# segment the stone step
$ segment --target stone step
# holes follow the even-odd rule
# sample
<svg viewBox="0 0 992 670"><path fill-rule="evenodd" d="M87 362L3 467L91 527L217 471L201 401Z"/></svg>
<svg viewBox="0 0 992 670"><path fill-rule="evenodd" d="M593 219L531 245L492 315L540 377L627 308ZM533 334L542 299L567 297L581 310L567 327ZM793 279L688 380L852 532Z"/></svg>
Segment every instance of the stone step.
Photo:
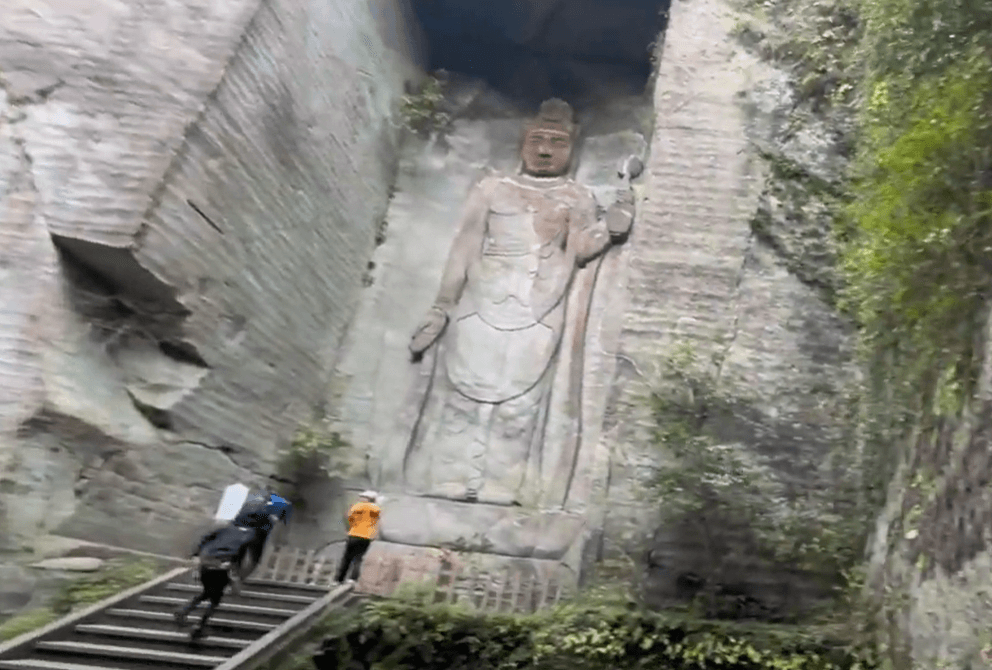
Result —
<svg viewBox="0 0 992 670"><path fill-rule="evenodd" d="M190 639L188 634L180 632L161 631L120 626L96 624L80 624L75 627L76 631L80 633L138 640L150 640L162 642L186 642ZM236 649L242 649L248 647L251 642L221 637L207 636L197 641L200 645Z"/></svg>
<svg viewBox="0 0 992 670"><path fill-rule="evenodd" d="M244 582L245 587L269 587L292 590L307 591L321 594L325 594L329 592L333 586L324 586L318 585L275 580L257 579L249 579Z"/></svg>
<svg viewBox="0 0 992 670"><path fill-rule="evenodd" d="M42 641L35 644L37 650L63 653L67 654L95 656L133 661L147 661L180 665L202 667L214 667L226 661L227 657L154 650L132 647L61 641Z"/></svg>
<svg viewBox="0 0 992 670"><path fill-rule="evenodd" d="M174 619L172 613L132 609L110 609L103 613L109 616L139 620L162 622L174 625ZM267 633L276 628L276 624L271 624L215 617L210 620L210 625L222 628L240 629L262 633Z"/></svg>
<svg viewBox="0 0 992 670"><path fill-rule="evenodd" d="M261 607L257 606L236 604L222 602L216 611L233 612L274 617L290 618L300 610L295 610ZM178 608L186 604L189 600L164 596L154 596L144 595L139 598L140 602L147 603L173 606ZM199 607L203 607L205 603L201 603Z"/></svg>
<svg viewBox="0 0 992 670"><path fill-rule="evenodd" d="M36 659L21 659L17 660L0 660L0 670L117 670L113 668L107 668L103 666L88 665L83 665L75 663L62 662Z"/></svg>
<svg viewBox="0 0 992 670"><path fill-rule="evenodd" d="M254 590L244 590L236 595L230 592L228 597L232 597L255 600L267 600L287 603L307 605L311 604L320 598L318 597L303 596ZM170 591L179 591L189 593L198 593L202 590L198 585L181 583L168 583L165 588Z"/></svg>

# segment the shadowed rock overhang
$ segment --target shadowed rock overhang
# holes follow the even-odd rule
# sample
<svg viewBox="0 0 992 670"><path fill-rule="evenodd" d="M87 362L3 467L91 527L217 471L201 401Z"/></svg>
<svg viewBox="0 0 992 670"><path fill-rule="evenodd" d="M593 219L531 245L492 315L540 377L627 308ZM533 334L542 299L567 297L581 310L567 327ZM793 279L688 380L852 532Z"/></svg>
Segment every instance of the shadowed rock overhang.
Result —
<svg viewBox="0 0 992 670"><path fill-rule="evenodd" d="M508 0L497 3L480 3L473 0L423 0L415 4L416 14L427 38L430 68L446 70L483 79L496 90L531 108L547 97L562 97L577 105L613 96L642 92L651 76L655 46L666 25L669 0Z"/></svg>

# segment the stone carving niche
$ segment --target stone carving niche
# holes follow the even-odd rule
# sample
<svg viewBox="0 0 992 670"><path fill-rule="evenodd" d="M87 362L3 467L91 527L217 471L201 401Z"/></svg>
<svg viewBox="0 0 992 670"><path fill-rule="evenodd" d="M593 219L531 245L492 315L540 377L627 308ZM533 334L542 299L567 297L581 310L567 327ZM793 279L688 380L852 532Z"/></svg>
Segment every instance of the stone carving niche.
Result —
<svg viewBox="0 0 992 670"><path fill-rule="evenodd" d="M636 223L637 184L619 176L618 168L629 155L646 155L645 129L626 123L647 100L633 98L574 116L569 104L551 99L535 112L456 120L444 142L420 141L408 144L387 220L387 238L373 259L375 271L345 345L332 404L348 439L367 454L366 481L387 496L380 536L385 543L417 547L447 547L518 559L544 559L578 568L584 542L597 525L597 494L604 491L609 459L598 451L598 434L611 372L608 345L617 332L627 233ZM478 104L506 109L510 105L476 83Z"/></svg>

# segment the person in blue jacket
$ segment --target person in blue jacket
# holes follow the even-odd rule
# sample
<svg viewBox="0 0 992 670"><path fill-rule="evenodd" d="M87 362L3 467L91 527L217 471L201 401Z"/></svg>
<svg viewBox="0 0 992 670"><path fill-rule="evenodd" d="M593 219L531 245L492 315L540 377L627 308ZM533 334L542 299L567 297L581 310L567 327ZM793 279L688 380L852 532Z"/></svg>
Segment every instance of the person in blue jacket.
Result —
<svg viewBox="0 0 992 670"><path fill-rule="evenodd" d="M220 604L228 585L232 583L231 572L244 558L251 536L250 530L232 525L227 525L204 534L189 558L199 558L199 572L201 591L185 606L174 614L177 624L184 628L189 613L205 601L210 601L198 625L191 634L194 639L203 637L208 621Z"/></svg>

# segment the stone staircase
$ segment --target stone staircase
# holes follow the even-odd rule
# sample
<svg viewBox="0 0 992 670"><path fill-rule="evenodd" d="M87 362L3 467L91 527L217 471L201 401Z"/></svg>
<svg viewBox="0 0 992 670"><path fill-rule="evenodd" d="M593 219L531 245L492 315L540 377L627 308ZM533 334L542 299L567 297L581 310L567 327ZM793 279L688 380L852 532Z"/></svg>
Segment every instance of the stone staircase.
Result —
<svg viewBox="0 0 992 670"><path fill-rule="evenodd" d="M228 593L210 621L205 637L192 642L188 629L178 630L172 613L200 591L194 570L180 568L147 583L0 646L0 670L116 670L197 668L219 670L240 670L256 667L299 636L322 615L332 608L349 606L356 598L349 585L339 587L284 579L249 579L238 596ZM202 610L203 605L189 616L190 624L194 624Z"/></svg>

